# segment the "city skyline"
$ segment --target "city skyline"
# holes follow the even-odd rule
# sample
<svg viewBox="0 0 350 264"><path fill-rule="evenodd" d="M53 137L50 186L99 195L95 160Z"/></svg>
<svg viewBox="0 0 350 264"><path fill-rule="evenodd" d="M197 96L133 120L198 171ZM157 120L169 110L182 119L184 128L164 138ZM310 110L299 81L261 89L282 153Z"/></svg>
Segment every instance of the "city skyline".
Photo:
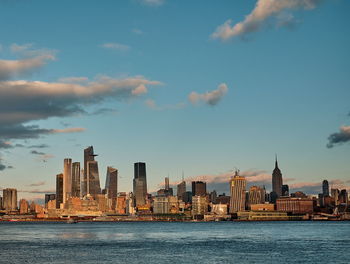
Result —
<svg viewBox="0 0 350 264"><path fill-rule="evenodd" d="M122 2L106 1L97 8L95 3L63 1L48 4L44 1L4 1L0 3L0 22L7 26L1 28L0 55L0 189L13 188L18 189L18 198L35 199L46 193L54 193L57 175L64 172L62 164L65 157L80 163L80 169L87 165L80 150L92 145L96 148L100 184L105 183L105 170L109 165L118 170L118 190L127 192L133 190L134 163L140 161L147 163L147 188L154 192L162 186L164 177L169 176L171 185L175 190L184 173L186 182L205 180L208 190L230 191L227 184L236 166L247 179L247 188L252 185L265 185L271 191L271 176L273 169L273 156L277 153L284 184L288 184L291 192L298 190L314 194L321 193L323 180L327 179L330 187L349 190L350 122L349 110L350 84L349 73L350 19L346 11L350 8L350 1L293 1L293 5L282 5L270 13L256 0L213 3L208 1L182 3L168 0L158 1L127 0ZM256 20L257 11L264 15ZM16 15L16 23L8 23Z"/></svg>

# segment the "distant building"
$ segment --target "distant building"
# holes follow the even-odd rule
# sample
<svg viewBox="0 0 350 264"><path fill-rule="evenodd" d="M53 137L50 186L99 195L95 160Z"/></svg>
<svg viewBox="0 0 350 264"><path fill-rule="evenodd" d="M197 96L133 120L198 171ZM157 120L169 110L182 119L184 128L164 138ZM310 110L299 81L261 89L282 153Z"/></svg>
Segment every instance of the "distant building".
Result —
<svg viewBox="0 0 350 264"><path fill-rule="evenodd" d="M334 200L334 204L335 206L339 205L339 196L340 192L339 189L333 189L332 187L331 192L331 196Z"/></svg>
<svg viewBox="0 0 350 264"><path fill-rule="evenodd" d="M249 205L256 204L260 204L265 202L265 189L261 187L257 186L251 186L249 190Z"/></svg>
<svg viewBox="0 0 350 264"><path fill-rule="evenodd" d="M287 184L283 185L282 186L282 196L289 196L289 185L285 185Z"/></svg>
<svg viewBox="0 0 350 264"><path fill-rule="evenodd" d="M56 194L45 194L45 208L47 208L48 204L48 202L56 199Z"/></svg>
<svg viewBox="0 0 350 264"><path fill-rule="evenodd" d="M306 198L298 198L286 197L282 197L277 199L276 204L276 210L278 211L289 212L295 214L300 214L313 213L313 211L314 203L312 199Z"/></svg>
<svg viewBox="0 0 350 264"><path fill-rule="evenodd" d="M212 206L211 213L218 215L227 215L228 213L228 205L226 204L213 204Z"/></svg>
<svg viewBox="0 0 350 264"><path fill-rule="evenodd" d="M207 213L208 211L208 202L206 197L204 196L198 195L194 195L196 196L192 196L192 215L195 217L199 215L203 215Z"/></svg>
<svg viewBox="0 0 350 264"><path fill-rule="evenodd" d="M206 188L206 183L201 181L193 181L192 184L192 195L195 196L206 196L207 193Z"/></svg>
<svg viewBox="0 0 350 264"><path fill-rule="evenodd" d="M177 196L179 200L183 200L184 196L183 198L185 191L186 193L186 183L183 179L177 186Z"/></svg>
<svg viewBox="0 0 350 264"><path fill-rule="evenodd" d="M236 213L240 211L244 211L245 210L246 190L246 180L244 176L239 176L238 171L236 171L234 177L231 179L230 184L231 195L230 206L230 213Z"/></svg>
<svg viewBox="0 0 350 264"><path fill-rule="evenodd" d="M19 203L20 213L21 214L28 214L29 210L29 204L27 200L23 199L21 199Z"/></svg>
<svg viewBox="0 0 350 264"><path fill-rule="evenodd" d="M153 202L153 213L156 214L168 214L169 212L169 200L167 196L155 196Z"/></svg>
<svg viewBox="0 0 350 264"><path fill-rule="evenodd" d="M118 170L112 167L107 167L106 181L105 186L106 192L108 199L111 199L115 201L118 195ZM113 201L113 206L114 208L115 204Z"/></svg>
<svg viewBox="0 0 350 264"><path fill-rule="evenodd" d="M322 185L322 191L323 197L329 196L329 184L327 180L323 180Z"/></svg>
<svg viewBox="0 0 350 264"><path fill-rule="evenodd" d="M93 146L89 146L88 148L84 149L84 163L83 178L81 181L81 196L83 197L87 195L88 193L88 181L89 177L88 172L88 162L90 161L94 161L96 156L94 153ZM90 171L91 173L91 170Z"/></svg>
<svg viewBox="0 0 350 264"><path fill-rule="evenodd" d="M183 202L188 203L192 203L192 192L188 191L187 190L184 194L183 192L183 196L182 198Z"/></svg>
<svg viewBox="0 0 350 264"><path fill-rule="evenodd" d="M99 177L98 162L96 161L88 161L87 164L87 177L88 175L87 182L87 194L91 195L94 199L98 198L96 197L101 194L101 190Z"/></svg>
<svg viewBox="0 0 350 264"><path fill-rule="evenodd" d="M119 214L126 214L127 209L126 211L127 204L126 206L127 200L127 196L125 192L122 192L118 194L116 206L116 213Z"/></svg>
<svg viewBox="0 0 350 264"><path fill-rule="evenodd" d="M275 165L275 169L273 170L272 177L272 186L273 192L275 192L278 198L282 196L282 184L283 186L282 174L278 166L277 156L276 158Z"/></svg>
<svg viewBox="0 0 350 264"><path fill-rule="evenodd" d="M64 163L63 182L63 203L65 203L71 196L72 198L72 159L68 158L64 159Z"/></svg>
<svg viewBox="0 0 350 264"><path fill-rule="evenodd" d="M252 210L250 211L274 211L275 209L275 205L273 204L267 203L264 203L260 204L252 204L250 209Z"/></svg>
<svg viewBox="0 0 350 264"><path fill-rule="evenodd" d="M3 189L3 206L4 210L9 211L15 211L18 209L17 204L17 189L11 188L5 188L7 189Z"/></svg>
<svg viewBox="0 0 350 264"><path fill-rule="evenodd" d="M146 204L147 189L146 170L146 164L142 162L136 162L138 163L134 163L134 176L133 185L134 205L137 206L142 206Z"/></svg>
<svg viewBox="0 0 350 264"><path fill-rule="evenodd" d="M56 208L59 209L60 209L60 204L63 203L63 174L60 174L56 175Z"/></svg>
<svg viewBox="0 0 350 264"><path fill-rule="evenodd" d="M81 197L81 189L80 187L81 183L81 179L80 175L81 173L80 162L75 162L73 163L72 164L72 197Z"/></svg>
<svg viewBox="0 0 350 264"><path fill-rule="evenodd" d="M3 200L1 195L0 197L0 210L4 209L3 208Z"/></svg>
<svg viewBox="0 0 350 264"><path fill-rule="evenodd" d="M339 194L339 203L342 204L347 204L349 203L349 199L347 190L346 189L342 189Z"/></svg>
<svg viewBox="0 0 350 264"><path fill-rule="evenodd" d="M307 198L307 196L304 192L300 191L298 191L296 192L291 194L291 197L298 198Z"/></svg>
<svg viewBox="0 0 350 264"><path fill-rule="evenodd" d="M209 202L215 203L217 198L217 193L214 189L214 191L210 192L209 197Z"/></svg>

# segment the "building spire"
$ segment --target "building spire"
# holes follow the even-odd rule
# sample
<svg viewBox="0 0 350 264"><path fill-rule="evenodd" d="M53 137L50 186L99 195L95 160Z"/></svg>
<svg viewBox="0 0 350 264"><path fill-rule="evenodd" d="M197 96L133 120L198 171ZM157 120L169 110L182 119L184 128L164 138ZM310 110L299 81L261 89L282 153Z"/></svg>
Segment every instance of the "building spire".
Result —
<svg viewBox="0 0 350 264"><path fill-rule="evenodd" d="M275 168L278 168L278 163L277 154L275 154Z"/></svg>

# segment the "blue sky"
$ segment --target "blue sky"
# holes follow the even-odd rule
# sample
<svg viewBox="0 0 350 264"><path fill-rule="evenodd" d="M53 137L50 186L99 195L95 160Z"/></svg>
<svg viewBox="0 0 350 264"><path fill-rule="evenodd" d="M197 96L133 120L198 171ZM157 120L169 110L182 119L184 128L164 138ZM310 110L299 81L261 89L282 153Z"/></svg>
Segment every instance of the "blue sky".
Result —
<svg viewBox="0 0 350 264"><path fill-rule="evenodd" d="M247 176L257 177L251 183L268 184L276 152L279 158L281 170L288 183L298 189L316 193L323 178L331 180L335 186L343 187L349 185L350 129L349 103L350 91L350 34L349 1L343 0L283 0L285 6L271 13L273 6L263 6L263 0L217 1L128 0L120 1L0 1L0 94L3 114L0 120L2 128L35 125L48 131L35 131L29 136L0 133L1 140L8 147L0 149L1 156L0 187L14 187L22 191L19 196L30 198L41 196L40 192L54 190L56 174L62 172L63 160L66 156L82 163L84 146L93 145L99 157L101 185L104 186L106 166L113 166L119 169L120 179L119 192L132 190L133 163L139 161L147 162L148 184L153 191L168 173L173 182L180 180L183 170L188 180L203 177L214 184L225 182L233 168L238 167ZM24 116L15 123L7 120L19 107ZM20 62L34 58L24 71ZM332 148L327 147L330 134L334 134ZM241 31L233 27L240 22L244 23ZM39 144L47 144L45 148L29 148ZM25 81L19 89L18 80ZM34 150L43 154L30 154ZM259 16L253 11L258 8Z"/></svg>

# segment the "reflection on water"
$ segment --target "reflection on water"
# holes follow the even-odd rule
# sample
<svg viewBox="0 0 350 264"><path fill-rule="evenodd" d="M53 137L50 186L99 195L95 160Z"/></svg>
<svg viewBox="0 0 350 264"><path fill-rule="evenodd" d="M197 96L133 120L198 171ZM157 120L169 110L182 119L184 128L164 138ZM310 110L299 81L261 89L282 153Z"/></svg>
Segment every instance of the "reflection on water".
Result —
<svg viewBox="0 0 350 264"><path fill-rule="evenodd" d="M350 222L258 222L254 223L246 222L235 223L231 222L207 223L174 223L136 222L134 223L81 223L74 225L62 223L0 223L0 263L82 263L86 264L95 263L259 263L302 263L306 262L317 263L349 263L350 255Z"/></svg>

